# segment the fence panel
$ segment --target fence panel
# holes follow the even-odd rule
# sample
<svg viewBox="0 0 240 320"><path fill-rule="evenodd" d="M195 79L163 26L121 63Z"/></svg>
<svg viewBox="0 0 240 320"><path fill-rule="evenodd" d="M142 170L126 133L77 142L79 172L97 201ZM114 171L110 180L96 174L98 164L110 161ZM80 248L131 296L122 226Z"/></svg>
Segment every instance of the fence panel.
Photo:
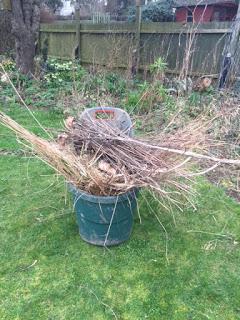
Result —
<svg viewBox="0 0 240 320"><path fill-rule="evenodd" d="M215 75L219 74L224 46L230 30L231 23L220 23L199 24L197 27L191 24L183 25L176 23L141 23L140 51L140 69L147 69L152 62L159 56L164 57L168 63L168 68L170 73L180 73L183 68L188 70L188 74L195 74L199 75L204 74ZM81 23L80 32L81 43L80 50L81 62L87 64L91 64L108 65L115 68L127 68L131 62L134 47L135 23L110 22L98 24ZM41 26L40 39L41 46L47 36L49 40L49 56L60 58L74 58L74 52L77 46L76 35L76 23L63 23L45 24Z"/></svg>

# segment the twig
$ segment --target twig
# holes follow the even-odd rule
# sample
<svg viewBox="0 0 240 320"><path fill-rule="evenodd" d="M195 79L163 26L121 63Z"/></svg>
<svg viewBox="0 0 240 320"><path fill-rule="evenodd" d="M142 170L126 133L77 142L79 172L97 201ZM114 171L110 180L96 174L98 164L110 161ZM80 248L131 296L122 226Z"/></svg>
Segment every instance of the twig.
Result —
<svg viewBox="0 0 240 320"><path fill-rule="evenodd" d="M188 230L187 233L200 233L205 234L212 235L225 238L229 240L233 240L233 237L227 235L215 233L209 232L198 230Z"/></svg>
<svg viewBox="0 0 240 320"><path fill-rule="evenodd" d="M109 309L112 314L116 320L118 319L117 315L116 314L112 308L107 304L101 300L100 299L93 290L89 288L86 286L81 286L79 287L84 288L92 294L100 304L102 304L105 308Z"/></svg>

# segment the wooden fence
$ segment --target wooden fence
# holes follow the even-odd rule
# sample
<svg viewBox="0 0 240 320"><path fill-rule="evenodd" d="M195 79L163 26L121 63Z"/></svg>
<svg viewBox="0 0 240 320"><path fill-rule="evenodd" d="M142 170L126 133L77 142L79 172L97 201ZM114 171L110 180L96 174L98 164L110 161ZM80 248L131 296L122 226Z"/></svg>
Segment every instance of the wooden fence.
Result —
<svg viewBox="0 0 240 320"><path fill-rule="evenodd" d="M106 13L96 12L92 14L92 21L94 24L109 23L111 19L110 13Z"/></svg>
<svg viewBox="0 0 240 320"><path fill-rule="evenodd" d="M178 74L187 69L189 75L208 75L217 76L220 71L224 49L228 36L231 31L231 23L221 22L196 25L190 24L183 25L176 23L146 23L142 22L139 30L140 34L139 49L139 68L143 70L147 70L149 66L156 58L161 57L165 58L168 64L168 72ZM77 50L80 50L80 55L81 63L86 64L94 64L116 68L131 68L134 62L133 58L136 51L136 25L133 23L119 23L98 24L82 23L78 29L76 22L70 23L61 23L45 24L41 25L40 40L40 48L48 43L48 56L64 59L70 59L75 58ZM76 34L80 28L80 37Z"/></svg>

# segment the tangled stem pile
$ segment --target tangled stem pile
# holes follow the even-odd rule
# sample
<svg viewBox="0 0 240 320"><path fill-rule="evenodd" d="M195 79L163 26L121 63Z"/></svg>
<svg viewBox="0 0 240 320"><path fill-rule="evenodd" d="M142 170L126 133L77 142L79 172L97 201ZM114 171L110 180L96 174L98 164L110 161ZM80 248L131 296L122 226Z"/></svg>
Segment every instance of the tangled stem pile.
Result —
<svg viewBox="0 0 240 320"><path fill-rule="evenodd" d="M177 203L176 196L181 195L188 199L188 194L192 192L191 184L192 176L204 174L221 164L232 165L240 165L240 160L218 159L207 154L209 147L214 147L206 132L208 125L201 120L195 120L190 123L185 128L177 130L173 135L164 133L143 138L132 138L116 129L109 126L105 123L98 122L98 124L90 121L84 123L76 122L66 130L64 143L42 139L25 129L11 118L0 112L0 122L15 132L17 136L26 142L28 147L33 149L37 156L65 178L70 183L88 193L105 196L121 194L135 188L146 187L160 195L162 199ZM206 168L198 172L196 164L200 160L206 162Z"/></svg>

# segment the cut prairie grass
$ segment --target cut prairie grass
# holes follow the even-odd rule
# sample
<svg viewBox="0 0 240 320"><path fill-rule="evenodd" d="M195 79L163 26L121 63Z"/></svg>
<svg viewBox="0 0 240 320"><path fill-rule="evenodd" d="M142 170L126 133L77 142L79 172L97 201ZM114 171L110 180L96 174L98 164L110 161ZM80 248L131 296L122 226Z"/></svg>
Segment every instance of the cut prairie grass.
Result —
<svg viewBox="0 0 240 320"><path fill-rule="evenodd" d="M34 150L37 156L65 178L68 183L74 184L77 188L91 194L109 196L123 193L133 189L137 189L146 187L160 196L164 203L165 199L168 207L170 203L179 207L178 196L182 197L188 200L193 193L191 186L193 176L203 175L216 168L219 164L240 165L240 160L224 159L218 158L207 154L210 144L213 148L220 145L210 140L206 133L209 124L199 120L195 120L172 134L160 134L143 139L133 138L115 128L108 126L106 122L85 121L76 123L70 128L66 138L67 144L60 144L40 138L24 128L4 113L0 112L0 122L16 133L18 137L25 141L28 147ZM206 161L207 168L196 172L195 167L197 160ZM208 166L209 161L215 164Z"/></svg>

